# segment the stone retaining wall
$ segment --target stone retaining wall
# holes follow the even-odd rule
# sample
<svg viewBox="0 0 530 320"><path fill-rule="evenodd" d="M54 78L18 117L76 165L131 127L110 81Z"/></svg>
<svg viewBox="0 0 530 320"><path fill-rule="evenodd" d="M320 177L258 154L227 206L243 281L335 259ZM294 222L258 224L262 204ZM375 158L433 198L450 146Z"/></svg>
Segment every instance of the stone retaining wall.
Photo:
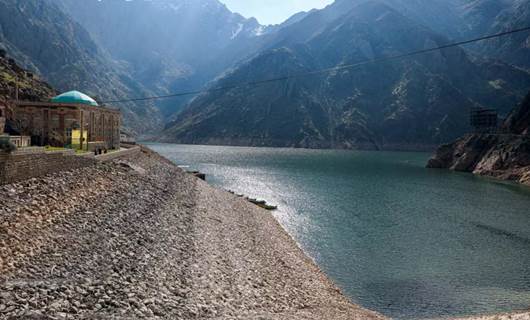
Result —
<svg viewBox="0 0 530 320"><path fill-rule="evenodd" d="M97 162L94 157L78 156L73 150L59 151L48 151L38 148L33 148L30 150L23 150L10 153L0 152L0 185L12 183L53 173L76 169L93 165Z"/></svg>

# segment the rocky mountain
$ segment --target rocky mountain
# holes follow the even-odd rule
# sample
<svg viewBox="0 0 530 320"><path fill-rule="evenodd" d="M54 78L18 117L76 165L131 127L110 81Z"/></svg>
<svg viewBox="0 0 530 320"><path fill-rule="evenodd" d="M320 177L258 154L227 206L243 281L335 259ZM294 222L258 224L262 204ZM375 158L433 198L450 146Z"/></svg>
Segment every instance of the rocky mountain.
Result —
<svg viewBox="0 0 530 320"><path fill-rule="evenodd" d="M205 86L213 87L280 76L401 53L480 35L521 27L529 21L529 0L337 0L325 9L298 13L280 25L264 26L229 10L218 0L0 0L0 46L25 68L49 82L60 91L79 89L101 101L196 90ZM156 133L171 119L162 135L165 141L262 145L362 148L422 148L454 138L465 130L465 109L475 104L498 108L504 114L528 90L529 34L519 34L480 44L401 61L359 68L306 79L298 78L281 83L271 83L252 88L147 102L115 103L124 113L126 126L136 133Z"/></svg>
<svg viewBox="0 0 530 320"><path fill-rule="evenodd" d="M444 36L449 40L458 41L530 26L530 0L433 0L429 1L419 0L376 0L374 1L390 7L404 16L429 29ZM327 10L313 10L312 12L295 15L296 19L289 19L299 23L290 23L285 25L277 33L273 33L262 39L260 50L307 41L311 37L322 32L327 24L360 5L372 2L375 0L336 0ZM481 42L475 44L467 45L465 49L483 57L498 59L506 63L527 69L530 64L529 44L530 33L527 32Z"/></svg>
<svg viewBox="0 0 530 320"><path fill-rule="evenodd" d="M530 33L522 33L509 36L503 41L498 39L486 42L483 46L483 51L486 55L496 57L502 60L510 62L529 70L530 70ZM492 30L502 32L523 27L528 27L530 24L530 1L519 1L511 8L503 12L498 16Z"/></svg>
<svg viewBox="0 0 530 320"><path fill-rule="evenodd" d="M504 131L512 134L521 135L530 135L530 93L521 104L516 108L514 110L506 120L504 123Z"/></svg>
<svg viewBox="0 0 530 320"><path fill-rule="evenodd" d="M530 26L530 0L460 0L461 4L457 7L460 21L457 25L462 27L454 28L461 37L474 37L489 34L493 34ZM511 35L478 43L469 47L474 51L484 56L501 60L515 65L530 71L530 32Z"/></svg>
<svg viewBox="0 0 530 320"><path fill-rule="evenodd" d="M193 90L201 87L246 54L253 47L247 42L267 32L267 27L260 25L255 18L247 19L236 13L231 12L225 5L216 0L164 0L148 1L138 0L134 1L118 0L54 0L59 4L77 21L86 28L100 46L106 49L114 59L124 62L130 67L132 77L157 94ZM185 97L180 100L160 101L159 106L166 115L177 111L179 106L188 101Z"/></svg>
<svg viewBox="0 0 530 320"><path fill-rule="evenodd" d="M322 75L297 77L284 81L206 93L194 99L191 103L164 132L162 141L193 143L324 148L415 149L428 148L461 135L467 128L468 109L474 106L485 106L497 108L505 115L509 112L508 106L513 105L522 98L530 86L530 74L501 62L492 62L473 57L461 48L453 48L397 61L365 65L352 69L344 69ZM446 44L450 40L403 13L389 4L404 1L338 1L333 5L310 14L269 37L265 50L245 61L214 83L211 87L220 87L318 70L340 65L356 64L363 61L400 54Z"/></svg>
<svg viewBox="0 0 530 320"><path fill-rule="evenodd" d="M5 102L15 96L15 88L18 88L20 100L21 99L32 101L44 101L56 95L56 91L49 85L45 82L39 79L37 75L20 67L14 59L8 57L6 51L0 49L0 101L3 105L8 102Z"/></svg>
<svg viewBox="0 0 530 320"><path fill-rule="evenodd" d="M530 92L521 104L514 110L503 124L501 134L469 134L452 143L441 146L430 160L427 166L431 168L443 168L458 171L471 172L475 174L489 176L507 180L511 180L530 185Z"/></svg>
<svg viewBox="0 0 530 320"><path fill-rule="evenodd" d="M110 59L106 51L97 45L86 30L67 15L52 0L29 0L25 1L11 0L0 0L0 46L11 56L24 67L41 76L60 91L75 89L83 91L99 100L113 100L140 95L146 95L150 92L128 75L127 71ZM125 125L139 132L149 131L160 125L161 119L157 109L151 104L137 103L129 103L117 106L123 110Z"/></svg>
<svg viewBox="0 0 530 320"><path fill-rule="evenodd" d="M18 88L18 98L31 101L45 101L56 95L55 90L49 85L32 72L26 70L17 64L15 60L7 56L6 50L0 49L0 137L4 132L17 135L20 133L10 120L6 122L7 115L11 114L11 107L10 100L17 95L16 90ZM0 149L5 150L13 150L14 147L5 141L0 141Z"/></svg>
<svg viewBox="0 0 530 320"><path fill-rule="evenodd" d="M530 0L433 0L429 1L419 0L376 0L391 7L411 19L451 39L460 40L487 35L530 26ZM499 59L505 62L528 69L530 65L530 33L520 33L501 38L486 41L467 46L466 48L486 57ZM374 0L338 0L337 2L344 8L351 8L360 4L369 2Z"/></svg>

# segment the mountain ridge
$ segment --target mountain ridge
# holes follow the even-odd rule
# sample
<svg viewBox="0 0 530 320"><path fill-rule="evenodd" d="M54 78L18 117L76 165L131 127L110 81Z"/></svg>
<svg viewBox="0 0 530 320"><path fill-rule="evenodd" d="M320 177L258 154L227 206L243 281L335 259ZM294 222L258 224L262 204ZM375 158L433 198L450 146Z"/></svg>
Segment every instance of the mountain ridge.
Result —
<svg viewBox="0 0 530 320"><path fill-rule="evenodd" d="M518 27L530 20L530 0L431 0L338 0L323 9L297 13L280 25L264 26L229 10L218 0L101 1L49 0L35 1L0 0L0 45L23 66L40 75L61 91L79 89L101 101L109 101L170 94L229 84L272 78L302 71L310 71L403 53ZM248 96L232 90L229 94L189 96L143 102L115 103L123 110L126 127L141 135L156 135L163 129L161 140L206 143L218 141L228 144L382 149L392 147L406 148L410 146L427 147L453 139L465 130L466 122L461 116L469 106L477 105L498 108L503 116L527 92L530 38L526 33L464 47L393 63L385 63L382 67L366 66L357 70L345 70L306 81L294 80L278 86L261 86ZM273 109L291 128L276 128L262 111ZM201 107L205 112L213 105L219 118L200 113ZM238 115L238 107L245 109L247 120ZM263 128L264 133L252 133L255 128ZM216 122L222 123L227 128L217 128ZM254 129L240 124L254 123ZM198 126L207 130L197 134Z"/></svg>
<svg viewBox="0 0 530 320"><path fill-rule="evenodd" d="M86 0L81 2L74 0L55 0L79 23L85 27L101 46L106 48L111 56L116 60L124 62L129 67L131 75L155 94L162 95L173 92L188 91L200 88L232 65L239 56L245 54L246 41L266 31L266 27L261 25L253 18L245 18L239 14L231 12L225 5L216 0L180 0L134 1L117 0L111 1ZM166 116L178 111L179 107L187 103L188 97L167 101L158 101L157 104L162 113ZM94 17L98 20L97 24L93 23Z"/></svg>
<svg viewBox="0 0 530 320"><path fill-rule="evenodd" d="M451 48L406 60L363 66L353 70L341 70L310 82L299 78L286 81L284 85L279 83L262 85L257 88L246 88L246 92L237 89L204 94L194 99L172 124L167 125L161 141L198 144L228 144L260 146L385 149L431 147L461 135L467 126L467 109L480 104L498 108L506 115L509 111L505 106L514 104L523 97L530 83L529 74L500 62L495 63L469 57L461 48ZM335 18L341 3L336 1L336 5L306 18L289 28L305 28L305 35L287 41L285 37L277 43L277 47L266 50L241 64L213 85L222 87L240 83L278 77L291 73L296 74L301 70L310 71L414 51L445 44L450 40L407 17L383 2L368 2L354 7L348 12ZM325 26L317 25L312 29L308 28L317 19L328 19L332 20ZM275 126L276 118L283 120Z"/></svg>

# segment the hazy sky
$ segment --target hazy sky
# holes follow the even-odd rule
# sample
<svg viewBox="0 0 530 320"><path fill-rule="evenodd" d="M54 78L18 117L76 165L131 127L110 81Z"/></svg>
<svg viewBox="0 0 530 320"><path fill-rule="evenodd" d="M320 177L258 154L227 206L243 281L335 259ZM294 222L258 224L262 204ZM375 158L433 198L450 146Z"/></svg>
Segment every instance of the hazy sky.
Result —
<svg viewBox="0 0 530 320"><path fill-rule="evenodd" d="M237 12L248 18L249 17L254 17L258 19L261 24L277 24L282 22L295 13L302 11L307 11L316 8L322 8L334 1L335 0L220 0L224 2L231 11Z"/></svg>

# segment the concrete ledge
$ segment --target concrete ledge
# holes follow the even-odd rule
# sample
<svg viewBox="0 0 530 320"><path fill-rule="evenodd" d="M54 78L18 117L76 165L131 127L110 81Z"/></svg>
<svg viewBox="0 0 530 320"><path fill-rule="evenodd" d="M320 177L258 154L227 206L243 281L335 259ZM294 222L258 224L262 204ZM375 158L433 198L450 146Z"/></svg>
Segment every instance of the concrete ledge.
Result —
<svg viewBox="0 0 530 320"><path fill-rule="evenodd" d="M24 148L18 148L13 152L10 154L23 154L38 153L42 153L46 151L45 147L26 147Z"/></svg>
<svg viewBox="0 0 530 320"><path fill-rule="evenodd" d="M71 156L76 155L76 154L75 150L71 149L66 149L48 150L44 147L25 147L23 148L19 148L15 151L10 154L10 155L15 156L20 155L43 154L54 154L73 155Z"/></svg>
<svg viewBox="0 0 530 320"><path fill-rule="evenodd" d="M133 156L137 154L141 151L141 148L138 146L135 147L127 149L121 149L121 150L105 154L95 156L95 160L102 162L107 162L122 158Z"/></svg>

